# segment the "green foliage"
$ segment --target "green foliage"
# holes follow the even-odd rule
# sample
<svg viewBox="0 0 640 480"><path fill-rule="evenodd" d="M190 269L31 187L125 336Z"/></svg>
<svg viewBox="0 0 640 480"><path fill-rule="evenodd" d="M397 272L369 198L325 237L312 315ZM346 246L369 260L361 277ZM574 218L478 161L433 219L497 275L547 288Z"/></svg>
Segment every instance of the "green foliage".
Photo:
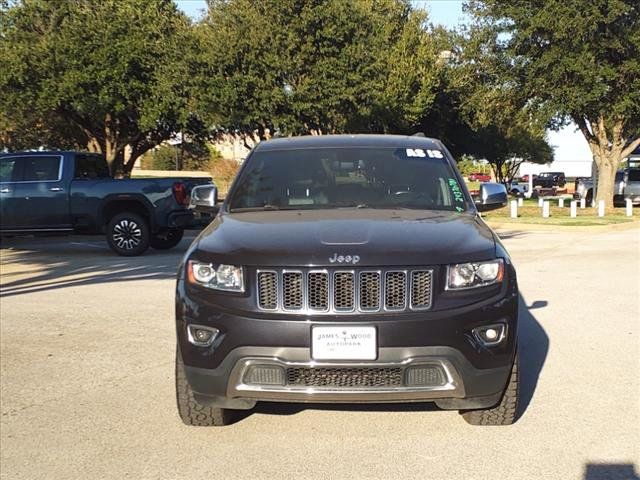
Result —
<svg viewBox="0 0 640 480"><path fill-rule="evenodd" d="M189 78L189 67L182 54L192 46L189 20L177 10L172 2L165 0L22 0L0 11L0 92L0 111L15 124L7 135L5 147L12 148L31 139L18 133L27 128L37 140L40 133L47 146L56 147L60 138L68 138L73 143L104 153L115 173L127 173L138 155L167 139L177 130L189 127L188 97L183 82ZM126 159L126 145L130 148L132 158Z"/></svg>
<svg viewBox="0 0 640 480"><path fill-rule="evenodd" d="M172 145L164 144L153 149L145 153L142 158L142 169L159 170L167 170L210 171L213 162L221 158L220 153L213 147L204 142L198 141L186 141L182 144Z"/></svg>
<svg viewBox="0 0 640 480"><path fill-rule="evenodd" d="M199 104L213 124L224 130L252 134L255 130L263 139L277 131L284 134L401 131L410 129L415 119L433 102L431 71L435 58L430 49L429 37L422 27L424 14L412 10L407 0L321 0L300 2L296 0L210 0L208 18L197 28L200 44L198 62L204 66L199 86Z"/></svg>
<svg viewBox="0 0 640 480"><path fill-rule="evenodd" d="M483 172L484 169L482 165L479 165L478 161L469 155L463 155L457 162L457 166L461 174L466 177L473 173L478 172Z"/></svg>
<svg viewBox="0 0 640 480"><path fill-rule="evenodd" d="M571 120L577 124L588 142L599 169L598 198L611 204L614 175L622 158L640 144L640 3L636 0L548 0L536 2L523 2L519 0L470 0L469 9L478 22L471 35L477 77L485 86L483 94L485 101L490 101L493 92L509 88L521 109L520 117L544 121L554 129Z"/></svg>

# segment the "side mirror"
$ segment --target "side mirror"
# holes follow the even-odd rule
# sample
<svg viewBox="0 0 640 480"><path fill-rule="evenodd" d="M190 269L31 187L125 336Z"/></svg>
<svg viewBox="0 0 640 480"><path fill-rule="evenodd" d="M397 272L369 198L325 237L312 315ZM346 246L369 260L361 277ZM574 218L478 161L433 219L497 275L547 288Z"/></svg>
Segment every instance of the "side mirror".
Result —
<svg viewBox="0 0 640 480"><path fill-rule="evenodd" d="M191 191L189 208L202 212L217 212L218 208L217 203L217 188L213 185L202 185L194 187Z"/></svg>
<svg viewBox="0 0 640 480"><path fill-rule="evenodd" d="M506 188L503 184L486 182L488 183L480 183L479 195L476 199L476 206L479 211L488 211L506 206L508 199Z"/></svg>

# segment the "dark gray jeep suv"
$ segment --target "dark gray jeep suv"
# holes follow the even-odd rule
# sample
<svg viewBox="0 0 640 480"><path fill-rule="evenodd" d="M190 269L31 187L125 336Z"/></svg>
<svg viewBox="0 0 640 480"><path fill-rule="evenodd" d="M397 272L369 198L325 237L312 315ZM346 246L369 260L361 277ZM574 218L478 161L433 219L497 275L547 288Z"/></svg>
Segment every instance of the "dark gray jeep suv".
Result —
<svg viewBox="0 0 640 480"><path fill-rule="evenodd" d="M234 410L250 409L259 401L308 402L435 402L440 408L460 410L468 423L485 425L510 424L515 420L518 396L517 320L518 292L515 270L505 248L477 212L507 204L504 186L485 183L475 201L469 194L448 150L437 140L420 137L371 135L280 138L260 144L251 152L214 221L194 241L180 266L176 300L177 351L176 358L176 382L178 409L183 422L192 425L224 425L232 422ZM201 209L214 207L216 194L213 186L195 187L191 204Z"/></svg>

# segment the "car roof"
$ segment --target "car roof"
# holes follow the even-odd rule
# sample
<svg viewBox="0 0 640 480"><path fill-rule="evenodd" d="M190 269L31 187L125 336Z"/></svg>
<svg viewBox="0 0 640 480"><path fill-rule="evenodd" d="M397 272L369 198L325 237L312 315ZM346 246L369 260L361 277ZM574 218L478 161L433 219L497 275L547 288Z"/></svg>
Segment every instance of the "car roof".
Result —
<svg viewBox="0 0 640 480"><path fill-rule="evenodd" d="M363 147L386 148L430 148L443 149L442 145L440 141L432 138L417 136L358 134L352 135L314 135L280 138L273 139L261 142L256 146L256 151L267 151L297 149L330 148Z"/></svg>
<svg viewBox="0 0 640 480"><path fill-rule="evenodd" d="M18 151L14 152L0 153L0 157L11 156L17 156L24 155L37 156L60 155L74 154L93 155L102 155L98 153L86 152L63 150L57 150L35 151L30 151Z"/></svg>

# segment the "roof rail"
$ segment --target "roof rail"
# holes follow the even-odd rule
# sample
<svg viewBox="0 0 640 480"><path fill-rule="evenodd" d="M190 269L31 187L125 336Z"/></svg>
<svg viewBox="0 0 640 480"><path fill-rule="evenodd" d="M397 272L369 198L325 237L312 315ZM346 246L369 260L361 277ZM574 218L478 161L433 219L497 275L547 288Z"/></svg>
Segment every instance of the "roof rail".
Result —
<svg viewBox="0 0 640 480"><path fill-rule="evenodd" d="M415 133L410 136L417 137L426 137L425 133L423 132L417 132Z"/></svg>

